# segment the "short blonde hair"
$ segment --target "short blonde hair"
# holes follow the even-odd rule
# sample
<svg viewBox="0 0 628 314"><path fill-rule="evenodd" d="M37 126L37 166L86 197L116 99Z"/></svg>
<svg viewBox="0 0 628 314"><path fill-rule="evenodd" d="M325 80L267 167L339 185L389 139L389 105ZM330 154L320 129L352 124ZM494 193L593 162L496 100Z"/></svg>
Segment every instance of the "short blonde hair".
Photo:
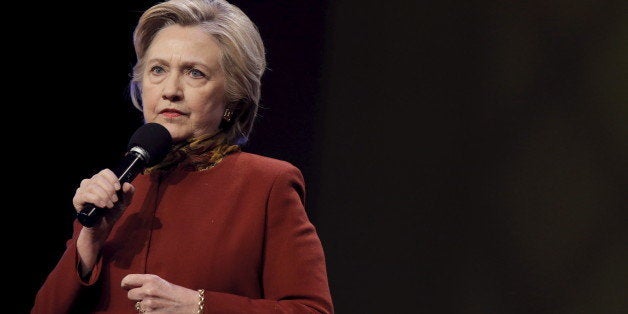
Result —
<svg viewBox="0 0 628 314"><path fill-rule="evenodd" d="M261 91L261 78L266 68L265 51L258 29L245 13L235 6L224 0L170 0L153 6L144 12L140 18L133 35L133 39L137 60L133 70L133 74L130 86L131 99L135 107L142 110L141 99L141 86L143 74L145 70L145 54L156 35L161 29L175 24L183 26L199 26L208 34L216 39L221 50L221 56L220 65L225 74L226 80L225 98L227 103L226 107L235 110L233 125L224 131L223 137L226 143L237 144L242 144L246 142L251 131L258 111Z"/></svg>

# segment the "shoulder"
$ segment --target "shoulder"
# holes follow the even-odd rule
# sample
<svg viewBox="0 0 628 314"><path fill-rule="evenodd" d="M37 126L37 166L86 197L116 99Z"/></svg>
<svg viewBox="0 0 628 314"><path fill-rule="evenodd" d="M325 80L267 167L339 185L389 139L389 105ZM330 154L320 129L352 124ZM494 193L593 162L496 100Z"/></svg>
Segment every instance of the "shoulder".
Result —
<svg viewBox="0 0 628 314"><path fill-rule="evenodd" d="M252 171L258 171L275 173L276 172L281 172L296 169L296 167L289 162L255 154L245 152L241 152L233 155L234 161L238 166L245 168Z"/></svg>
<svg viewBox="0 0 628 314"><path fill-rule="evenodd" d="M295 175L299 177L302 177L301 171L294 165L286 161L250 153L244 152L239 152L228 157L233 164L235 169L243 174L243 175L255 178L270 177L276 177L282 175Z"/></svg>

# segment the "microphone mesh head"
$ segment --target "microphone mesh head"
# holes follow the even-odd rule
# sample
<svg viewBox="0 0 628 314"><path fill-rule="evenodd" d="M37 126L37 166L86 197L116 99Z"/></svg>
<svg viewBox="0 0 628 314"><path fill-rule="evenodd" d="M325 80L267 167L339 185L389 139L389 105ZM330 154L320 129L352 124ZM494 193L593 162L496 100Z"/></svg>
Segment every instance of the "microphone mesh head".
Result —
<svg viewBox="0 0 628 314"><path fill-rule="evenodd" d="M160 162L167 154L172 144L172 138L168 130L163 126L157 123L146 123L137 129L131 137L128 145L128 149L135 147L139 147L145 150L149 155L148 160L145 161L147 166L152 166Z"/></svg>

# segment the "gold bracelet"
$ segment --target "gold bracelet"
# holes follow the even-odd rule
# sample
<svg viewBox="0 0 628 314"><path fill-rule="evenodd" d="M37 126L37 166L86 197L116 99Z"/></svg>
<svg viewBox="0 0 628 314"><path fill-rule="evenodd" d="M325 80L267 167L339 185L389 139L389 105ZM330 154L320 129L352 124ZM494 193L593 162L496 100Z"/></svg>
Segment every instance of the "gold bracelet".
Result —
<svg viewBox="0 0 628 314"><path fill-rule="evenodd" d="M203 313L204 305L205 297L204 299L204 294L205 290L204 289L200 289L198 290L199 296L198 309L196 313L198 314L202 314Z"/></svg>

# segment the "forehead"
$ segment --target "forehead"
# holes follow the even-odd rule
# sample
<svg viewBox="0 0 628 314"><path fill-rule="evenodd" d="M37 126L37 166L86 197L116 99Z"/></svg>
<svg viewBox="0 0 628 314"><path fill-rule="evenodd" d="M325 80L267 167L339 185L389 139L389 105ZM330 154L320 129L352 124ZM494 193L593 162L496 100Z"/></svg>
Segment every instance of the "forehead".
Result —
<svg viewBox="0 0 628 314"><path fill-rule="evenodd" d="M147 50L146 55L147 59L161 59L168 60L174 58L179 58L185 61L195 61L212 64L218 61L221 55L221 51L217 41L214 37L208 34L199 26L191 26L171 25L160 30L155 36Z"/></svg>

